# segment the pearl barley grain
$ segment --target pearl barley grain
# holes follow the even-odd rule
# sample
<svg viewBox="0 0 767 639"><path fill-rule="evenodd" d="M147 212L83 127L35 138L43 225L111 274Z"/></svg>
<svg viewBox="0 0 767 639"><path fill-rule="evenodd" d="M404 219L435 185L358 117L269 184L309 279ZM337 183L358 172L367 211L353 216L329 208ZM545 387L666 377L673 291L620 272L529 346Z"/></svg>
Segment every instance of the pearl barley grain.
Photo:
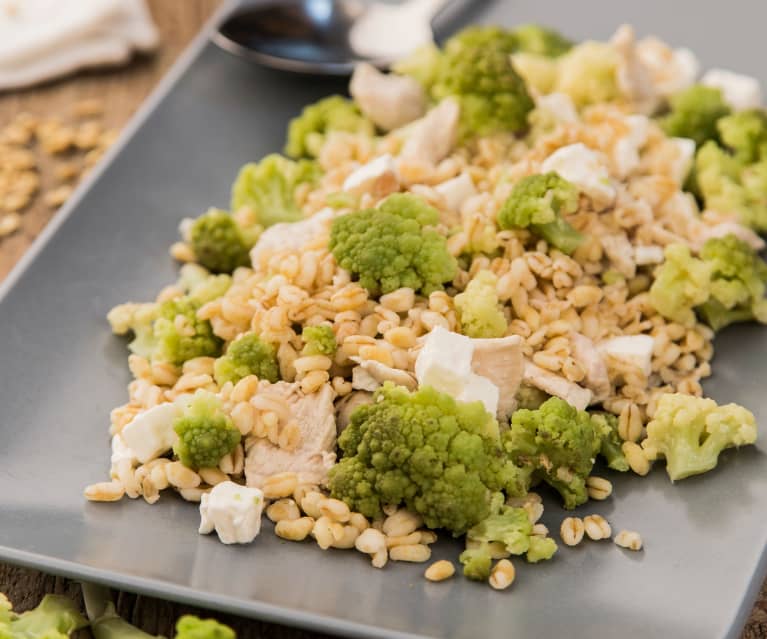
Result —
<svg viewBox="0 0 767 639"><path fill-rule="evenodd" d="M439 582L451 578L455 573L455 567L450 561L444 560L439 560L429 566L424 573L426 579L433 582Z"/></svg>
<svg viewBox="0 0 767 639"><path fill-rule="evenodd" d="M642 550L643 544L640 534L634 531L622 530L616 535L614 542L615 544L623 548L634 551Z"/></svg>
<svg viewBox="0 0 767 639"><path fill-rule="evenodd" d="M582 519L578 517L567 517L562 522L560 529L560 535L564 543L569 546L576 546L582 541L584 534L584 523Z"/></svg>
<svg viewBox="0 0 767 639"><path fill-rule="evenodd" d="M600 515L589 515L583 519L585 533L590 539L595 540L608 539L612 533L609 523Z"/></svg>

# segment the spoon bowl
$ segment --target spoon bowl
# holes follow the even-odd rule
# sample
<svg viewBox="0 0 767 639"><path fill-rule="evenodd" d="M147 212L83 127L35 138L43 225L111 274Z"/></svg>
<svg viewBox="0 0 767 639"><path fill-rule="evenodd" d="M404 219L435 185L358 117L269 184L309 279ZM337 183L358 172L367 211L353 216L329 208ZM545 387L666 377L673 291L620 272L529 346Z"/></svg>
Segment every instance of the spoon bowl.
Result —
<svg viewBox="0 0 767 639"><path fill-rule="evenodd" d="M382 69L433 39L431 21L448 0L409 0L399 5L365 2L361 0L273 0L243 5L225 19L214 36L214 41L225 50L267 66L288 71L314 74L344 76L351 74L356 64L366 61Z"/></svg>

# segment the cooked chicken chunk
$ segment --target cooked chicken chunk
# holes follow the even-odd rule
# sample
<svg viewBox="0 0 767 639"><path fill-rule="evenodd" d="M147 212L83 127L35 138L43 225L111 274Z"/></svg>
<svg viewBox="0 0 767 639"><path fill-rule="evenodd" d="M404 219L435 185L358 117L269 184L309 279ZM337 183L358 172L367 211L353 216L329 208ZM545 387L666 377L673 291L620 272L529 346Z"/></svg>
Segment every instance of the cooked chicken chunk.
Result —
<svg viewBox="0 0 767 639"><path fill-rule="evenodd" d="M401 157L430 164L437 164L450 153L456 141L460 111L460 106L454 98L447 98L442 101L425 116L413 124L413 128L402 149Z"/></svg>
<svg viewBox="0 0 767 639"><path fill-rule="evenodd" d="M385 381L390 381L397 385L402 386L412 391L416 389L418 385L414 375L402 370L393 368L374 360L363 360L358 357L351 357L350 359L359 365L352 370L353 379L352 384L355 389L371 391L377 390Z"/></svg>
<svg viewBox="0 0 767 639"><path fill-rule="evenodd" d="M326 384L313 394L307 395L302 392L299 384L283 382L265 385L258 391L286 401L290 411L290 419L297 423L301 434L300 444L295 450L289 451L276 446L266 439L258 439L248 451L245 462L245 473L248 486L261 487L265 479L275 474L286 472L293 472L297 474L300 483L319 484L326 484L328 471L335 464L336 428L334 401L335 393L330 385Z"/></svg>
<svg viewBox="0 0 767 639"><path fill-rule="evenodd" d="M353 391L341 399L336 404L336 424L338 436L340 435L350 422L352 414L358 407L372 403L373 393L365 391Z"/></svg>
<svg viewBox="0 0 767 639"><path fill-rule="evenodd" d="M572 333L570 337L572 347L572 355L574 359L585 371L583 386L592 391L593 396L590 403L597 403L605 399L610 395L611 387L607 367L601 354L594 343L587 337L579 333Z"/></svg>
<svg viewBox="0 0 767 639"><path fill-rule="evenodd" d="M352 76L349 89L352 96L364 114L383 130L388 131L401 127L421 117L426 111L426 96L420 83L411 77L382 73L370 64L363 63L357 65Z"/></svg>
<svg viewBox="0 0 767 639"><path fill-rule="evenodd" d="M628 278L633 278L636 274L636 264L633 259L634 253L634 248L625 233L605 234L600 239L603 248L612 265L623 275Z"/></svg>
<svg viewBox="0 0 767 639"><path fill-rule="evenodd" d="M472 360L472 369L474 373L488 379L499 388L499 400L497 410L498 419L507 419L516 408L516 401L515 397L524 373L524 360L522 348L522 338L518 336L484 339L472 339L474 350Z"/></svg>
<svg viewBox="0 0 767 639"><path fill-rule="evenodd" d="M591 403L592 395L591 391L572 382L561 376L541 368L529 361L525 361L523 382L540 389L551 395L561 398L579 410L584 410Z"/></svg>

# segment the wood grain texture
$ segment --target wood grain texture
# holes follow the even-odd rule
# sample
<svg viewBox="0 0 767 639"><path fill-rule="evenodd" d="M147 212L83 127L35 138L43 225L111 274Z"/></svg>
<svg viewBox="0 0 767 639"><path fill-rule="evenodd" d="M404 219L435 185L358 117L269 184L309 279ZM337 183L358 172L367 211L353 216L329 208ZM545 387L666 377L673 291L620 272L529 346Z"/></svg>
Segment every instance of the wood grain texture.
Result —
<svg viewBox="0 0 767 639"><path fill-rule="evenodd" d="M221 0L150 0L151 9L162 35L162 48L154 57L136 59L129 67L117 70L93 71L28 90L0 96L0 127L23 110L44 117L60 115L67 116L75 101L93 97L103 100L106 108L103 120L108 127L119 128L123 126L219 3ZM118 593L116 600L119 613L131 622L150 633L172 636L174 620L187 612L216 617L236 630L240 639L322 639L327 636L221 614L214 610L201 610L157 599L126 593ZM69 595L82 606L81 590L76 582L27 569L0 564L0 592L5 592L20 611L34 607L46 592ZM48 221L53 213L39 197L24 214L22 231L0 242L0 281L4 277ZM741 639L767 639L767 590L764 586ZM51 168L42 161L44 175ZM78 637L88 637L89 633L83 630Z"/></svg>

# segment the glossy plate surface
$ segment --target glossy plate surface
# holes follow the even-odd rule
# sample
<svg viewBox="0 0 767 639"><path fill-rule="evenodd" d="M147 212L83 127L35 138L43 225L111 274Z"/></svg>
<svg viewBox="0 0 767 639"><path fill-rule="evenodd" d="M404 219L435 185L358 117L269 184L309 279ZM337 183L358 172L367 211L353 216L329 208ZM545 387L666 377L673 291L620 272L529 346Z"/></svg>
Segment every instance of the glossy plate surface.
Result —
<svg viewBox="0 0 767 639"><path fill-rule="evenodd" d="M180 219L228 202L228 189L240 164L282 148L286 121L311 100L344 88L341 84L266 71L235 58L200 39L131 128L105 168L70 202L0 292L0 560L8 561L261 618L354 636L498 637L543 638L562 636L633 639L661 636L678 638L737 638L765 573L767 478L766 445L725 454L719 470L672 486L660 468L644 480L612 476L616 496L606 502L589 504L578 513L602 512L615 527L640 530L647 550L631 554L605 541L562 550L553 561L533 567L520 562L513 591L500 593L462 579L434 585L422 579L423 565L394 565L380 572L355 551L320 552L313 544L282 543L267 529L251 547L227 547L197 533L198 509L168 494L154 506L127 500L117 504L87 504L81 496L84 485L105 478L108 468L108 412L125 401L128 378L125 343L111 334L103 316L116 302L150 299L177 271L167 254ZM716 65L756 75L767 85L763 31L767 18L767 4L740 0L721 3L649 1L625 2L524 0L497 3L483 18L508 24L536 21L559 27L574 38L606 38L621 21L697 51L704 66ZM707 391L718 400L744 403L767 428L767 330L746 326L728 330L717 341L717 355ZM435 557L457 559L459 545L446 540L436 547ZM552 502L543 519L555 532L564 513Z"/></svg>

